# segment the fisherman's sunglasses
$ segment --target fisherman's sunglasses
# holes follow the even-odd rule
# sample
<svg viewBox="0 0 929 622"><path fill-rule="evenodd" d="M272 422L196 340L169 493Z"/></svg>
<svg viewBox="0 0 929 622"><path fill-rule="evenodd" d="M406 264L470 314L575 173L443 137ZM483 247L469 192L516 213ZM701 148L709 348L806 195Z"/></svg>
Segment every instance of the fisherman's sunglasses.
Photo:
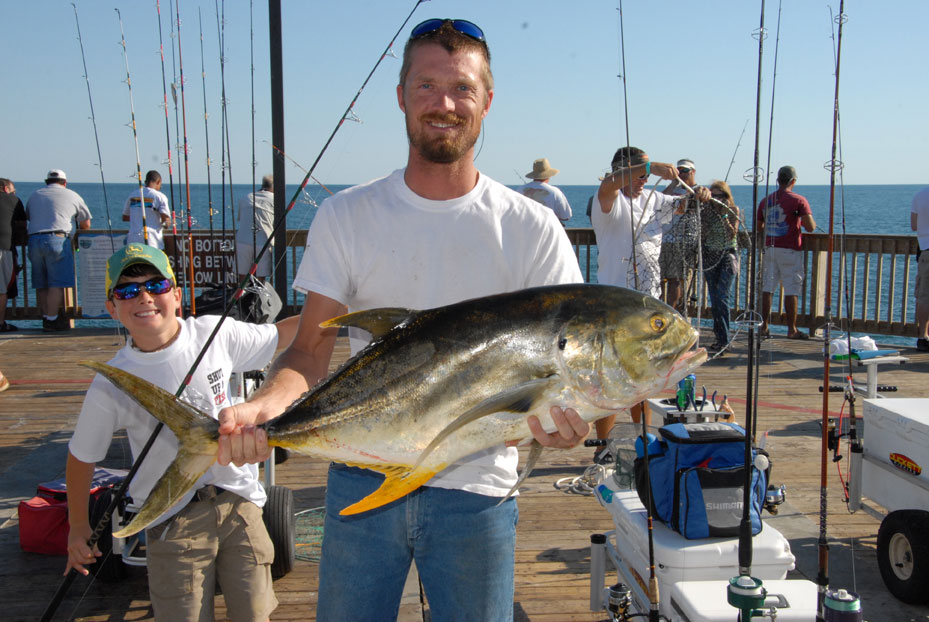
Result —
<svg viewBox="0 0 929 622"><path fill-rule="evenodd" d="M154 296L167 293L172 290L173 284L171 280L166 278L162 279L152 279L142 283L132 282L119 285L113 287L112 292L113 296L118 300L129 300L139 296L143 288L150 294Z"/></svg>
<svg viewBox="0 0 929 622"><path fill-rule="evenodd" d="M419 38L436 31L440 29L444 23L448 22L458 32L481 42L485 42L484 34L480 27L470 21L458 19L442 19L434 18L422 22L413 28L410 37L411 40Z"/></svg>

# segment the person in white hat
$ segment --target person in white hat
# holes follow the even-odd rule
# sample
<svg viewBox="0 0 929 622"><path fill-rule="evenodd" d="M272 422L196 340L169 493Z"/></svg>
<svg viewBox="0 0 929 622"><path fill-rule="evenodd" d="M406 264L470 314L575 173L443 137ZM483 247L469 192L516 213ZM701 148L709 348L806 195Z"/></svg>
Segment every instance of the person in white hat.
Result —
<svg viewBox="0 0 929 622"><path fill-rule="evenodd" d="M63 316L59 317L59 311L64 299L64 288L74 288L75 276L72 237L76 229L90 229L91 213L83 199L75 192L66 188L67 180L65 172L59 169L49 170L45 180L47 186L36 191L30 197L26 205L29 258L32 266L32 283L36 290L38 306L43 315L43 331L50 332L70 329L70 321Z"/></svg>
<svg viewBox="0 0 929 622"><path fill-rule="evenodd" d="M560 171L552 167L546 157L534 160L532 170L524 176L533 180L518 188L519 192L553 210L563 225L572 217L572 209L564 193L558 188L548 183L551 178Z"/></svg>

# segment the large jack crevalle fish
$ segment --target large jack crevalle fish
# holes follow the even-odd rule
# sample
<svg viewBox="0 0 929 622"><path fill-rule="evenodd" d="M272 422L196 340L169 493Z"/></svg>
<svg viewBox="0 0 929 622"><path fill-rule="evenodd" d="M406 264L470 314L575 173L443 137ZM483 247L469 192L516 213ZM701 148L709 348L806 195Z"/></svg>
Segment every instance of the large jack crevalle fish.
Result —
<svg viewBox="0 0 929 622"><path fill-rule="evenodd" d="M381 308L347 314L324 322L323 327L355 326L371 333L374 340L327 379L302 396L279 417L264 424L269 444L384 473L382 487L341 512L348 515L376 508L417 489L444 468L473 453L506 442L531 439L526 417L536 415L548 432L556 429L549 413L551 405L574 408L587 422L630 406L671 386L707 359L704 349L692 350L697 334L684 318L660 301L633 290L601 285L572 284L536 288L470 300L425 311L396 308ZM104 375L173 431L179 440L179 452L131 523L114 535L124 537L140 531L178 501L213 463L217 455L218 421L143 380L101 363L84 363ZM527 475L542 449L535 441L520 481Z"/></svg>

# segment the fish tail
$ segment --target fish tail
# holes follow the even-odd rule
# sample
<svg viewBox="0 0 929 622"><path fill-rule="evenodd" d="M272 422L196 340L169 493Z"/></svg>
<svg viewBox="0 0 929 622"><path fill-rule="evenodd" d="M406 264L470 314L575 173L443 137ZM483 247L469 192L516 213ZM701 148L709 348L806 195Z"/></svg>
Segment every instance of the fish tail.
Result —
<svg viewBox="0 0 929 622"><path fill-rule="evenodd" d="M82 361L81 365L93 369L106 378L149 413L170 428L178 439L179 447L177 456L167 468L132 521L124 528L114 533L115 537L126 537L141 531L172 507L192 488L203 474L215 462L218 448L218 422L209 416L193 407L180 401L172 394L149 382L117 368L95 361Z"/></svg>
<svg viewBox="0 0 929 622"><path fill-rule="evenodd" d="M427 482L437 473L443 469L445 465L427 468L418 468L412 471L407 467L399 466L389 467L375 466L368 464L360 464L354 466L371 469L385 474L385 480L378 489L354 504L343 509L339 515L353 515L380 507L404 496L415 490Z"/></svg>

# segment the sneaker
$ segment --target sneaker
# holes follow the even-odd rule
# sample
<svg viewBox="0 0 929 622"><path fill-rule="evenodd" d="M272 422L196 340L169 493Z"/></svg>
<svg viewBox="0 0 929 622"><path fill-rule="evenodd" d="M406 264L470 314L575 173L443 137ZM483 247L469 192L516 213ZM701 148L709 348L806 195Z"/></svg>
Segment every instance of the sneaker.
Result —
<svg viewBox="0 0 929 622"><path fill-rule="evenodd" d="M42 330L47 333L54 332L58 329L56 328L58 320L49 320L43 317L42 324Z"/></svg>
<svg viewBox="0 0 929 622"><path fill-rule="evenodd" d="M72 326L71 325L70 320L66 315L60 314L55 322L57 331L66 331L71 330Z"/></svg>
<svg viewBox="0 0 929 622"><path fill-rule="evenodd" d="M929 350L929 339L925 338L918 338L916 344L916 350L925 352Z"/></svg>

